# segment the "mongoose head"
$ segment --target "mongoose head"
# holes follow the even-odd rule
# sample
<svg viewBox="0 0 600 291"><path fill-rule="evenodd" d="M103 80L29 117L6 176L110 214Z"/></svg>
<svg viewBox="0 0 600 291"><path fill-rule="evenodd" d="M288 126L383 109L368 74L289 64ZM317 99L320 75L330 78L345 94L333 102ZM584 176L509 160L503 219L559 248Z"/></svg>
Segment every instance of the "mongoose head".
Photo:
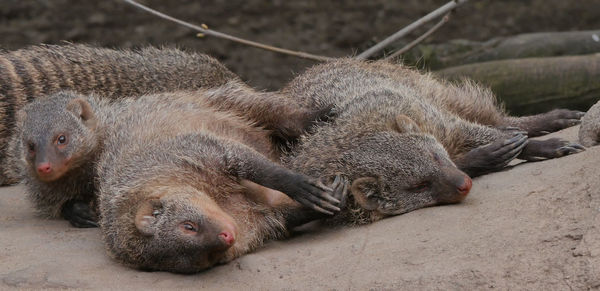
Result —
<svg viewBox="0 0 600 291"><path fill-rule="evenodd" d="M182 273L188 273L197 272L219 263L229 255L228 251L235 244L238 228L234 219L220 208L208 195L197 189L186 185L172 186L144 187L145 199L138 204L133 221L135 225L130 238L125 238L128 243L125 247L132 247L126 253L138 255L129 257L130 262L143 269L156 270L164 270Z"/></svg>
<svg viewBox="0 0 600 291"><path fill-rule="evenodd" d="M45 182L55 181L60 178L71 169L75 168L85 161L86 157L97 148L98 140L96 133L97 118L89 102L83 97L70 92L62 92L47 97L39 99L28 105L18 114L18 125L21 136L21 157L25 160L32 175Z"/></svg>
<svg viewBox="0 0 600 291"><path fill-rule="evenodd" d="M390 125L390 131L382 131L370 133L355 141L351 147L343 155L342 159L345 164L351 165L350 170L353 177L350 191L356 205L363 211L361 217L372 217L368 220L374 220L387 216L400 214L428 206L461 202L469 192L472 185L471 179L454 165L443 146L432 136L421 132L416 124L405 116L399 116Z"/></svg>

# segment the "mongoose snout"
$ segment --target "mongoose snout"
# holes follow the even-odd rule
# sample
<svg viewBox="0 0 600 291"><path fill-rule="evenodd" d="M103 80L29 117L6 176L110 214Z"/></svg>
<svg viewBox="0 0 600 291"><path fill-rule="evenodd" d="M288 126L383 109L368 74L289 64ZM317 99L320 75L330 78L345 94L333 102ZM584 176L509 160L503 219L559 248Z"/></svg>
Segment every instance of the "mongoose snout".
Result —
<svg viewBox="0 0 600 291"><path fill-rule="evenodd" d="M458 185L457 188L458 191L461 195L466 196L467 196L470 191L470 190L472 187L472 181L470 177L466 176L465 175L463 183Z"/></svg>
<svg viewBox="0 0 600 291"><path fill-rule="evenodd" d="M431 187L434 190L432 195L433 200L438 204L447 204L458 203L465 199L472 187L473 183L471 178L467 174L453 166L448 165L440 167L439 176Z"/></svg>
<svg viewBox="0 0 600 291"><path fill-rule="evenodd" d="M46 182L50 182L58 180L70 170L70 163L72 156L70 152L66 148L66 137L62 143L53 142L49 142L49 144L39 143L37 145L37 152L33 150L29 150L29 155L33 155L32 167L36 173L39 180ZM64 136L65 135L60 135L59 139Z"/></svg>
<svg viewBox="0 0 600 291"><path fill-rule="evenodd" d="M219 237L226 245L231 246L235 241L234 235L230 232L226 231L224 231L219 234Z"/></svg>
<svg viewBox="0 0 600 291"><path fill-rule="evenodd" d="M38 164L37 169L37 171L40 176L44 176L52 172L52 168L50 164L51 163L46 162L44 163Z"/></svg>

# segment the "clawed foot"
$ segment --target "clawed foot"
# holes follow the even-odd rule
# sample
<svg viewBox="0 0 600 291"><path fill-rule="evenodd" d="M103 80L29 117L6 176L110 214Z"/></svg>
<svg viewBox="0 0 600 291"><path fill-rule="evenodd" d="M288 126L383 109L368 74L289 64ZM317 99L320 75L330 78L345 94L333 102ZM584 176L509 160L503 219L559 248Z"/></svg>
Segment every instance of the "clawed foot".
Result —
<svg viewBox="0 0 600 291"><path fill-rule="evenodd" d="M518 156L528 143L528 137L520 132L509 138L498 140L490 144L473 149L464 156L456 163L459 168L470 176L472 177L499 170L505 167L514 159Z"/></svg>
<svg viewBox="0 0 600 291"><path fill-rule="evenodd" d="M320 180L311 178L305 176L299 175L293 183L294 187L290 187L290 191L286 192L286 194L306 207L321 213L332 215L340 211L341 200L335 197L339 195L336 191L337 188L333 188L333 186L340 187L334 180L332 187L325 186Z"/></svg>
<svg viewBox="0 0 600 291"><path fill-rule="evenodd" d="M90 207L89 203L77 200L71 200L66 202L62 210L62 215L65 219L69 221L72 226L80 228L87 228L98 227L97 219L95 214Z"/></svg>
<svg viewBox="0 0 600 291"><path fill-rule="evenodd" d="M304 134L308 132L317 125L327 122L335 118L336 113L334 110L333 104L324 108L318 110L306 111L299 114L299 117L291 117L282 119L280 124L275 125L275 129L273 132L274 139L275 138L287 141L292 141Z"/></svg>
<svg viewBox="0 0 600 291"><path fill-rule="evenodd" d="M343 208L346 204L348 195L348 184L349 184L347 179L339 175L337 175L334 180L330 187L334 190L332 196L340 201L339 206L339 208Z"/></svg>
<svg viewBox="0 0 600 291"><path fill-rule="evenodd" d="M530 140L528 145L524 148L519 158L530 161L536 161L548 159L556 158L581 152L585 150L585 147L577 143L573 143L568 141L557 138L553 138L541 141L537 140Z"/></svg>
<svg viewBox="0 0 600 291"><path fill-rule="evenodd" d="M322 109L317 110L309 114L309 119L308 117L303 125L303 133L311 133L318 127L326 123L330 122L336 118L337 112L332 104Z"/></svg>
<svg viewBox="0 0 600 291"><path fill-rule="evenodd" d="M321 219L325 219L330 217L330 215L323 212L314 211L314 208L309 207L309 210L303 207L304 208L299 208L294 211L287 212L286 224L289 229L296 226L304 224L311 221ZM347 199L349 191L349 184L347 179L337 174L334 179L331 183L330 187L333 191L331 195L340 201L339 206L342 209L346 204ZM326 181L326 183L330 181L334 177L321 178Z"/></svg>
<svg viewBox="0 0 600 291"><path fill-rule="evenodd" d="M535 120L528 124L528 135L531 137L539 136L547 134L576 125L581 123L581 119L585 114L585 112L578 111L565 109L556 109L549 112L536 116Z"/></svg>

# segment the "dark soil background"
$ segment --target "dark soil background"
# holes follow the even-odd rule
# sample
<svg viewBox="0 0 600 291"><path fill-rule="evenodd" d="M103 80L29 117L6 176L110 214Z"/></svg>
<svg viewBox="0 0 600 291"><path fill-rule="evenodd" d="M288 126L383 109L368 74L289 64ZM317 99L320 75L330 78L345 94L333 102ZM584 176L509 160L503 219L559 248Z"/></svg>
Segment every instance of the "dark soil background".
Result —
<svg viewBox="0 0 600 291"><path fill-rule="evenodd" d="M251 84L259 88L276 89L313 62L273 53L210 37L198 39L195 32L149 14L117 0L94 1L42 0L2 0L0 6L0 47L11 50L34 44L67 41L113 47L140 47L148 44L174 46L215 56ZM213 29L272 45L329 56L347 56L359 52L447 2L447 0L408 0L402 1L380 0L318 1L248 0L172 1L146 0L140 2L167 14L197 24L205 23ZM471 1L459 9L448 23L425 42L442 42L452 39L486 40L495 37L530 32L596 29L600 27L600 0L565 1L561 0L508 0L502 1L483 0ZM400 42L398 46L425 32L425 27Z"/></svg>

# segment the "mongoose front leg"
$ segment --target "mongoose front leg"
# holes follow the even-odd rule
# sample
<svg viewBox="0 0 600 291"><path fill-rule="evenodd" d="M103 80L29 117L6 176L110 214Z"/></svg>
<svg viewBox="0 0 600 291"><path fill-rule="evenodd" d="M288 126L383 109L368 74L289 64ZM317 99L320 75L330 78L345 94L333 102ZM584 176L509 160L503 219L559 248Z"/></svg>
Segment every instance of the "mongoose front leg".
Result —
<svg viewBox="0 0 600 291"><path fill-rule="evenodd" d="M256 158L247 159L245 163L237 165L244 167L237 170L238 177L249 180L265 187L277 190L282 192L306 207L325 214L332 215L340 210L341 201L334 196L335 190L326 186L320 180L291 171L264 158Z"/></svg>
<svg viewBox="0 0 600 291"><path fill-rule="evenodd" d="M556 158L572 154L578 153L585 150L585 147L577 143L573 143L568 141L557 138L552 138L550 139L541 141L539 140L530 140L529 142L518 157L518 158L530 161L536 161L540 160Z"/></svg>
<svg viewBox="0 0 600 291"><path fill-rule="evenodd" d="M516 133L514 136L497 140L489 144L477 147L471 150L454 161L457 167L472 177L473 177L500 170L506 166L521 153L521 151L528 145L528 137L520 133Z"/></svg>
<svg viewBox="0 0 600 291"><path fill-rule="evenodd" d="M70 200L64 204L61 212L63 217L70 222L70 224L76 227L81 228L87 228L98 227L97 218L94 212L89 205L90 204L80 200Z"/></svg>
<svg viewBox="0 0 600 291"><path fill-rule="evenodd" d="M238 81L231 81L225 85L208 91L206 96L211 104L221 110L234 111L241 115L249 118L265 128L273 131L273 135L284 140L292 140L300 136L318 120L327 119L332 113L332 106L315 109L305 108L301 106L294 101L282 94L277 92L259 92Z"/></svg>
<svg viewBox="0 0 600 291"><path fill-rule="evenodd" d="M202 171L208 167L220 166L230 175L240 180L245 179L260 185L283 193L305 206L320 212L331 215L340 210L339 206L340 201L332 196L334 190L326 186L317 179L295 172L273 162L252 148L240 143L229 141L200 134L193 134L178 137L176 141L178 154L183 161L197 168ZM220 157L215 161L210 157Z"/></svg>
<svg viewBox="0 0 600 291"><path fill-rule="evenodd" d="M580 119L585 115L585 112L565 109L556 109L545 113L530 116L518 117L508 117L507 124L509 126L515 126L523 130L527 131L529 137L534 137L543 135L582 123Z"/></svg>

